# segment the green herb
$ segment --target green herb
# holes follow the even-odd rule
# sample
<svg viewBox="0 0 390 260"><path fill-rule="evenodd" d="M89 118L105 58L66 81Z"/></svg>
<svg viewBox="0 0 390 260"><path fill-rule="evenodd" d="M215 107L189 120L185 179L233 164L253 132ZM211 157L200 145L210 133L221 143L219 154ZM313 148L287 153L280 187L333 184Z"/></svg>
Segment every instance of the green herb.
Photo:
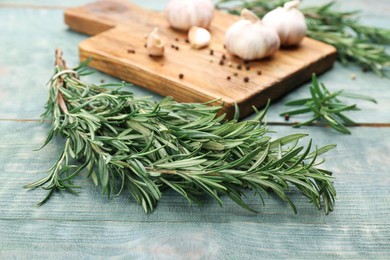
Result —
<svg viewBox="0 0 390 260"><path fill-rule="evenodd" d="M289 115L290 116L309 113L313 113L314 115L310 120L294 125L294 127L299 127L305 125L310 125L317 121L323 121L334 129L342 133L347 134L351 133L346 126L356 125L356 123L348 117L343 114L343 112L360 110L359 109L356 104L350 105L345 104L337 98L342 97L358 99L369 101L376 103L376 100L370 97L346 92L342 90L334 92L330 92L322 83L319 83L315 74L312 75L312 83L310 86L311 97L287 102L285 105L290 106L304 106L298 109L281 113L280 115L283 116Z"/></svg>
<svg viewBox="0 0 390 260"><path fill-rule="evenodd" d="M324 161L317 158L334 147L333 145L312 149L311 140L306 147L298 144L305 134L294 134L274 140L267 136L268 130L262 120L266 113L257 111L257 116L252 120L242 122L225 120L224 115L217 114L222 107L205 104L177 103L168 97L158 102L136 97L131 93L120 89L109 89L113 84L100 86L84 83L79 77L87 72L84 64L74 69L66 69L60 51L57 51L57 60L53 76L50 81L50 93L43 118L51 120L51 128L44 146L55 136L65 136L65 145L60 157L50 170L47 177L27 185L26 188L34 188L42 186L50 192L40 204L45 203L55 191L67 190L73 192L76 187L73 183L75 177L85 170L96 185L101 187L103 193L111 197L127 190L146 212L152 211L166 189L172 189L184 197L191 203L201 204L200 196L208 194L222 205L221 195L225 195L246 209L254 210L244 202L244 190L249 189L255 192L263 202L263 196L272 191L296 211L295 207L289 196L293 185L319 209L323 203L326 213L332 210L336 193L331 172L317 167ZM81 164L71 164L75 158Z"/></svg>
<svg viewBox="0 0 390 260"><path fill-rule="evenodd" d="M381 44L390 44L390 30L362 25L358 20L357 11L345 12L334 11L336 2L331 2L321 6L302 8L301 10L305 16L308 27L308 36L315 39L325 42L337 48L339 60L345 64L351 62L358 64L365 70L372 70L379 76L389 75L390 60L390 56ZM217 6L221 9L225 9L234 14L239 14L242 8L252 9L258 16L262 17L269 11L283 5L288 0L254 0L250 1L220 0ZM236 6L229 5L225 6L226 3L237 3Z"/></svg>

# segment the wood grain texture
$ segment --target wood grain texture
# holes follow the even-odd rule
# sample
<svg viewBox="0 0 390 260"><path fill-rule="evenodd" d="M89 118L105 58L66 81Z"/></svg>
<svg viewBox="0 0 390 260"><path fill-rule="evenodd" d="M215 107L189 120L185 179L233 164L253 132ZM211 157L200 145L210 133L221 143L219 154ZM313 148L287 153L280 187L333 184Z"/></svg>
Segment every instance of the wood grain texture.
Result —
<svg viewBox="0 0 390 260"><path fill-rule="evenodd" d="M27 246L32 245L37 249L28 256L33 259L52 258L55 254L57 259L70 259L79 258L82 251L84 259L105 258L109 257L123 259L268 259L384 259L389 256L389 247L385 243L389 238L385 226L378 228L373 236L384 239L375 245L371 240L361 240L357 242L356 236L366 236L372 227L351 229L350 227L325 224L320 225L312 224L293 225L286 223L281 224L243 223L236 222L228 223L166 223L129 223L112 221L96 223L92 222L50 221L32 221L28 223L24 221L16 221L12 222L0 220L0 225L7 225L14 231L3 234L11 247L2 252L3 257L11 257L19 256L19 250L28 250ZM40 236L42 240L35 240L36 235ZM18 238L25 236L24 243ZM286 237L286 232L291 232L290 236Z"/></svg>
<svg viewBox="0 0 390 260"><path fill-rule="evenodd" d="M81 61L93 56L90 66L106 73L147 88L164 96L173 96L176 100L184 102L207 102L211 100L221 99L224 104L224 111L231 117L234 112L234 103L238 103L242 117L249 115L253 112L252 106L260 107L264 105L269 98L276 99L310 79L312 72L319 74L331 68L336 57L335 47L307 38L296 48L279 50L273 57L250 63L250 70L246 70L242 60L228 54L223 47L224 33L229 26L240 18L217 11L211 27L212 40L209 48L201 50L194 50L185 42L186 34L170 28L163 14L141 8L124 0L108 0L97 2L76 8L71 8L65 11L65 23L71 28L80 32L95 36L80 43L79 49ZM154 27L158 27L166 42L166 52L164 58L151 58L147 55L147 51L144 47L145 37ZM223 65L219 65L222 55L228 56ZM179 46L179 51L169 47L172 45ZM214 55L209 55L210 49L214 50ZM239 64L243 67L240 71L236 68ZM249 78L249 83L244 82L245 77ZM180 79L178 74L183 74L184 78ZM136 53L127 53L131 49ZM232 80L226 80L229 75ZM233 67L228 66L229 61ZM238 72L238 76L233 75Z"/></svg>
<svg viewBox="0 0 390 260"><path fill-rule="evenodd" d="M82 174L74 183L83 186L78 196L64 193L56 195L41 208L35 205L45 194L44 190L29 191L21 189L24 184L44 175L46 171L59 155L63 142L60 137L39 152L30 152L43 142L49 126L44 124L15 122L0 122L0 225L3 234L0 238L0 258L28 255L34 259L58 255L60 259L100 257L178 259L240 259L264 257L268 259L293 258L336 258L383 259L390 256L389 216L390 212L389 171L390 161L385 159L390 152L390 129L353 128L353 139L318 128L311 128L308 132L318 145L328 144L330 139L339 145L337 149L326 156L326 167L334 172L338 194L335 211L327 215L310 205L307 199L293 190L290 194L299 211L295 216L289 207L272 196L267 201L264 209L260 201L247 192L247 201L253 207L259 210L259 214L250 213L225 198L222 208L215 202L205 197L205 207L189 206L186 200L172 192L165 193L154 214L145 215L142 209L126 194L110 200L99 194L99 190ZM272 127L271 130L277 131L276 137L291 130L285 127Z"/></svg>

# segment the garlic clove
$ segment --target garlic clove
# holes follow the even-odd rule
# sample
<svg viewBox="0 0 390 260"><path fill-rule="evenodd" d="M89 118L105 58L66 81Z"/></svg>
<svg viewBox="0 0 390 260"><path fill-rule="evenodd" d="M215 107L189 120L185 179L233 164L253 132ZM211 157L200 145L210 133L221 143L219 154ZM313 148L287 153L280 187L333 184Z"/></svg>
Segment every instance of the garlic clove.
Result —
<svg viewBox="0 0 390 260"><path fill-rule="evenodd" d="M304 15L297 9L300 2L301 1L296 0L285 3L283 7L279 7L273 10L266 14L263 18L263 23L274 28L278 33L282 46L291 46L298 45L303 39L306 35L307 31L307 27Z"/></svg>
<svg viewBox="0 0 390 260"><path fill-rule="evenodd" d="M264 25L260 19L251 11L244 9L241 13L241 19L229 27L225 34L225 45L227 50L231 53L245 60L254 60L264 58L272 55L280 48L280 41L277 32L271 27Z"/></svg>
<svg viewBox="0 0 390 260"><path fill-rule="evenodd" d="M147 37L146 47L149 55L152 56L163 56L165 51L164 42L161 38L158 32L158 28L154 28L153 30Z"/></svg>
<svg viewBox="0 0 390 260"><path fill-rule="evenodd" d="M192 26L196 26L204 28L208 28L209 27L214 16L214 6L211 0L170 0L167 5L165 9L165 15L171 27L176 29L185 31L189 30Z"/></svg>
<svg viewBox="0 0 390 260"><path fill-rule="evenodd" d="M208 30L198 27L194 26L189 30L188 37L189 41L192 48L196 49L200 49L208 46L210 42L211 38L211 36Z"/></svg>

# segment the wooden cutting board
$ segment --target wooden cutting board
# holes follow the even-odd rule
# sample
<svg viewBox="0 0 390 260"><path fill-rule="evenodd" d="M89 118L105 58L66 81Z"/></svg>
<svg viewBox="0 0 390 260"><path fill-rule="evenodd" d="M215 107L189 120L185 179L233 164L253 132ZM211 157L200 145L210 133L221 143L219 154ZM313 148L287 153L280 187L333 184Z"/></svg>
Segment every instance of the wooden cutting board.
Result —
<svg viewBox="0 0 390 260"><path fill-rule="evenodd" d="M229 26L240 18L217 10L211 27L212 41L208 49L197 50L191 49L190 45L186 42L187 34L170 28L162 13L143 9L127 1L121 0L97 1L80 7L66 9L65 14L65 23L73 30L94 36L80 43L79 48L81 61L93 56L90 66L111 75L151 90L163 96L173 96L177 101L186 102L206 102L212 100L219 99L224 102L224 110L230 117L234 112L234 103L239 104L241 117L247 116L253 112L252 106L260 107L264 105L268 98L275 99L280 97L310 79L312 72L319 74L331 68L336 58L336 49L329 45L306 37L298 48L281 49L271 58L245 64L239 59L228 54L223 45L224 33ZM166 42L166 49L165 56L161 58L152 58L147 55L145 45L145 37L154 27L158 27ZM245 82L245 77L249 78L249 82ZM222 63L223 56L227 56ZM183 78L178 77L182 74Z"/></svg>

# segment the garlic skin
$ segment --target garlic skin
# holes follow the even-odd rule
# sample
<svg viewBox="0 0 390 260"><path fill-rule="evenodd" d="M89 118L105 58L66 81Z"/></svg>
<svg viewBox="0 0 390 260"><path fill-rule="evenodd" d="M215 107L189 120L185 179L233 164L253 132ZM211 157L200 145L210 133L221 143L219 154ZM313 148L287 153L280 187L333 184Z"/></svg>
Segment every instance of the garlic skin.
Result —
<svg viewBox="0 0 390 260"><path fill-rule="evenodd" d="M158 32L158 28L154 28L154 30L147 36L146 47L149 55L152 56L158 57L159 56L163 56L165 51L164 45L164 41L161 38Z"/></svg>
<svg viewBox="0 0 390 260"><path fill-rule="evenodd" d="M213 3L209 0L170 0L165 10L165 15L171 27L181 30L187 31L193 26L201 27L208 29L214 16L214 7Z"/></svg>
<svg viewBox="0 0 390 260"><path fill-rule="evenodd" d="M241 13L241 19L229 27L225 35L225 45L227 50L231 53L245 60L253 60L268 57L274 54L280 48L280 41L277 32L271 27L265 26L259 18L254 13L244 8Z"/></svg>
<svg viewBox="0 0 390 260"><path fill-rule="evenodd" d="M296 0L285 3L283 7L279 7L267 13L263 18L263 23L274 28L278 33L282 46L291 46L298 45L302 41L305 36L307 31L307 27L304 15L297 8L300 2L301 1Z"/></svg>
<svg viewBox="0 0 390 260"><path fill-rule="evenodd" d="M189 41L192 48L196 49L200 49L208 46L210 42L211 38L210 32L206 30L206 29L194 26L189 30L188 37Z"/></svg>

